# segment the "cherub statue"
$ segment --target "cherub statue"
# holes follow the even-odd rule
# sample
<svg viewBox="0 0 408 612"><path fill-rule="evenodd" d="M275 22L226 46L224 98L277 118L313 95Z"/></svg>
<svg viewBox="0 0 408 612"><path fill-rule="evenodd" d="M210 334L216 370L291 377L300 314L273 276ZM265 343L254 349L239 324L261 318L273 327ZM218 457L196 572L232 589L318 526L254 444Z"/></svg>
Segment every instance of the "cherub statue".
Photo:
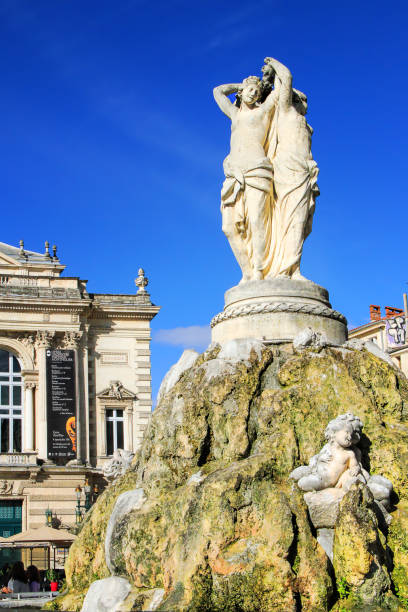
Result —
<svg viewBox="0 0 408 612"><path fill-rule="evenodd" d="M360 460L362 455L356 452L354 445L359 442L362 425L361 420L349 413L340 416L330 422L325 431L325 437L328 441L319 453L311 459L308 466L302 466L294 470L290 476L297 481L300 488L305 491L317 491L331 487L348 489L350 485L358 479L365 483L366 479Z"/></svg>
<svg viewBox="0 0 408 612"><path fill-rule="evenodd" d="M357 445L360 440L363 424L361 420L351 413L346 413L330 421L325 430L326 443L318 454L312 457L307 466L301 466L292 471L290 477L297 481L300 488L304 491L318 491L330 488L342 489L347 492L351 485L357 481L367 484L377 501L382 503L386 509L390 507L389 499L392 489L392 483L387 479L378 475L370 476L369 472L362 467L361 452Z"/></svg>

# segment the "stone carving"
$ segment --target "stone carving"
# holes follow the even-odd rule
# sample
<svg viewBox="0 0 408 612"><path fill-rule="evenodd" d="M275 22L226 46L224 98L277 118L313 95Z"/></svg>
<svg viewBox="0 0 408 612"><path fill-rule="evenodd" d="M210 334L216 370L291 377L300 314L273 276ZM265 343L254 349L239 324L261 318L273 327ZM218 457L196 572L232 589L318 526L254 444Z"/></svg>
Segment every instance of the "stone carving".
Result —
<svg viewBox="0 0 408 612"><path fill-rule="evenodd" d="M292 88L292 76L289 70L276 59L266 58L265 63L275 71L275 80L279 93L275 118L276 127L275 142L275 149L268 152L273 162L275 198L272 222L272 234L278 237L273 246L272 276L285 275L294 278L302 279L300 272L300 262L304 241L311 232L316 197L320 194L317 184L318 169L311 153L311 140L313 131L305 119L307 108L307 97L301 92Z"/></svg>
<svg viewBox="0 0 408 612"><path fill-rule="evenodd" d="M35 342L34 336L31 334L26 334L22 336L19 336L16 338L34 354L34 350Z"/></svg>
<svg viewBox="0 0 408 612"><path fill-rule="evenodd" d="M0 481L0 495L8 495L12 494L13 490L13 483L5 480L1 480L3 481Z"/></svg>
<svg viewBox="0 0 408 612"><path fill-rule="evenodd" d="M116 449L112 457L109 461L104 464L103 469L103 473L106 478L110 481L114 480L123 474L127 470L130 465L135 454L130 451L120 449Z"/></svg>
<svg viewBox="0 0 408 612"><path fill-rule="evenodd" d="M351 413L346 413L330 421L325 431L325 436L328 442L319 453L311 458L309 465L296 468L289 476L296 481L301 490L308 492L304 499L308 504L312 521L316 527L332 527L337 514L338 506L341 499L354 483L359 482L367 485L384 514L386 521L391 519L386 511L390 508L390 497L392 490L392 483L387 479L378 475L370 476L369 472L362 466L360 450L357 446L361 435L363 424L360 419ZM332 514L332 518L327 521L327 513Z"/></svg>
<svg viewBox="0 0 408 612"><path fill-rule="evenodd" d="M254 302L239 306L228 308L211 319L211 327L213 327L222 321L250 314L256 314L278 312L297 312L307 314L317 315L338 320L346 324L347 320L341 313L325 306L310 304L299 302Z"/></svg>
<svg viewBox="0 0 408 612"><path fill-rule="evenodd" d="M98 393L97 397L104 399L113 399L118 401L125 400L130 400L136 398L136 395L124 387L122 383L118 380L114 380L109 382L109 387Z"/></svg>
<svg viewBox="0 0 408 612"><path fill-rule="evenodd" d="M286 67L275 59L266 57L262 82L257 76L250 76L241 83L221 85L214 89L214 97L221 110L231 119L231 152L224 161L225 179L221 194L221 205L223 229L243 274L242 282L280 276L303 279L300 273L300 261L304 240L310 234L316 196L319 192L316 183L318 170L311 154L311 142L312 128L308 125L304 116L307 108L306 96L292 87L292 75ZM234 93L238 94L235 103L231 102L228 96Z"/></svg>
<svg viewBox="0 0 408 612"><path fill-rule="evenodd" d="M311 348L319 351L321 349L326 347L329 343L324 333L314 332L312 328L308 327L300 332L293 340L293 347L296 352L301 351L307 348Z"/></svg>
<svg viewBox="0 0 408 612"><path fill-rule="evenodd" d="M147 293L146 288L148 284L148 279L145 275L144 271L141 267L138 271L138 277L135 279L135 283L138 288L138 294L142 294Z"/></svg>
<svg viewBox="0 0 408 612"><path fill-rule="evenodd" d="M65 331L64 336L62 342L62 346L66 349L74 350L77 349L81 340L83 333L82 331Z"/></svg>
<svg viewBox="0 0 408 612"><path fill-rule="evenodd" d="M39 330L41 331L37 331L35 343L36 343L36 348L49 348L55 335L55 331L45 330Z"/></svg>
<svg viewBox="0 0 408 612"><path fill-rule="evenodd" d="M363 469L353 445L359 441L362 422L349 412L336 418L329 423L325 431L325 438L329 441L317 455L313 456L308 466L302 466L294 470L290 476L297 481L300 488L305 491L317 491L331 487L342 488L348 490L356 478L366 482L369 476Z"/></svg>
<svg viewBox="0 0 408 612"><path fill-rule="evenodd" d="M122 399L122 392L123 386L121 382L119 381L111 381L110 384L110 394L117 399Z"/></svg>

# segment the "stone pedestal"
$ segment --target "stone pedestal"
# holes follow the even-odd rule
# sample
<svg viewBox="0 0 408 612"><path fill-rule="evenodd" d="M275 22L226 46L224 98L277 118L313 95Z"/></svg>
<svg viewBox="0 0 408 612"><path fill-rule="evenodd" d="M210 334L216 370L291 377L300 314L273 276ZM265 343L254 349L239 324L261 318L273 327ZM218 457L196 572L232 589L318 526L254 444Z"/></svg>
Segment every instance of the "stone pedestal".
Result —
<svg viewBox="0 0 408 612"><path fill-rule="evenodd" d="M311 281L294 280L287 278L276 278L266 280L245 282L230 289L225 293L225 306L223 312L215 316L211 322L212 332L212 341L222 344L230 340L240 338L254 338L275 342L291 342L305 327L310 327L316 332L324 333L331 344L343 344L347 338L347 322L344 316L331 308L327 290Z"/></svg>

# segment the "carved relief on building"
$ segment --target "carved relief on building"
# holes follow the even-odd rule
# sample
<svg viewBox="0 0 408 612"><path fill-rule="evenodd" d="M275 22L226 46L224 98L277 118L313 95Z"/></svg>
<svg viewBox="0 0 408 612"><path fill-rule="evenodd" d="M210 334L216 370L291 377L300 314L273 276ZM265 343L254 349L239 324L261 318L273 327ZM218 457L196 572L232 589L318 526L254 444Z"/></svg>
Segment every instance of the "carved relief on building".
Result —
<svg viewBox="0 0 408 612"><path fill-rule="evenodd" d="M13 492L13 482L9 482L6 480L0 480L0 496L3 495L11 495Z"/></svg>
<svg viewBox="0 0 408 612"><path fill-rule="evenodd" d="M80 342L83 335L83 331L65 331L64 336L62 340L62 347L65 349L74 350L78 348Z"/></svg>
<svg viewBox="0 0 408 612"><path fill-rule="evenodd" d="M17 334L16 339L24 345L29 352L32 359L35 361L35 337L33 334L27 333L28 334L18 335Z"/></svg>
<svg viewBox="0 0 408 612"><path fill-rule="evenodd" d="M107 351L105 352L101 352L100 355L101 365L128 365L129 358L127 352L117 352Z"/></svg>
<svg viewBox="0 0 408 612"><path fill-rule="evenodd" d="M109 387L105 389L101 392L96 395L101 400L122 400L127 401L131 400L136 399L136 395L124 387L122 383L118 380L110 381Z"/></svg>
<svg viewBox="0 0 408 612"><path fill-rule="evenodd" d="M53 339L55 335L55 331L47 330L39 330L41 331L37 331L35 343L36 344L36 348L48 348L51 346Z"/></svg>
<svg viewBox="0 0 408 612"><path fill-rule="evenodd" d="M37 383L33 381L24 381L24 389L35 389L37 385Z"/></svg>

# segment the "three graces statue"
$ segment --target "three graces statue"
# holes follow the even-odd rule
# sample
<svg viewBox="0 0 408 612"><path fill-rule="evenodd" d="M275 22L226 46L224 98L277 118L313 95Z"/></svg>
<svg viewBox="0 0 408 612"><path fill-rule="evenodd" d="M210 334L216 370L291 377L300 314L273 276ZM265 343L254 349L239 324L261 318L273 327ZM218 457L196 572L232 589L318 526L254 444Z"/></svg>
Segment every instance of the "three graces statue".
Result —
<svg viewBox="0 0 408 612"><path fill-rule="evenodd" d="M221 194L221 205L223 228L243 274L242 282L278 277L283 277L303 280L300 270L300 262L304 241L311 232L315 201L319 191L317 184L318 167L311 154L312 129L306 121L307 97L292 87L292 76L288 68L277 60L267 57L262 70L263 77L250 76L241 83L220 85L214 89L214 98L221 109L231 120L231 150L224 162L225 179ZM235 104L227 96L236 93Z"/></svg>

